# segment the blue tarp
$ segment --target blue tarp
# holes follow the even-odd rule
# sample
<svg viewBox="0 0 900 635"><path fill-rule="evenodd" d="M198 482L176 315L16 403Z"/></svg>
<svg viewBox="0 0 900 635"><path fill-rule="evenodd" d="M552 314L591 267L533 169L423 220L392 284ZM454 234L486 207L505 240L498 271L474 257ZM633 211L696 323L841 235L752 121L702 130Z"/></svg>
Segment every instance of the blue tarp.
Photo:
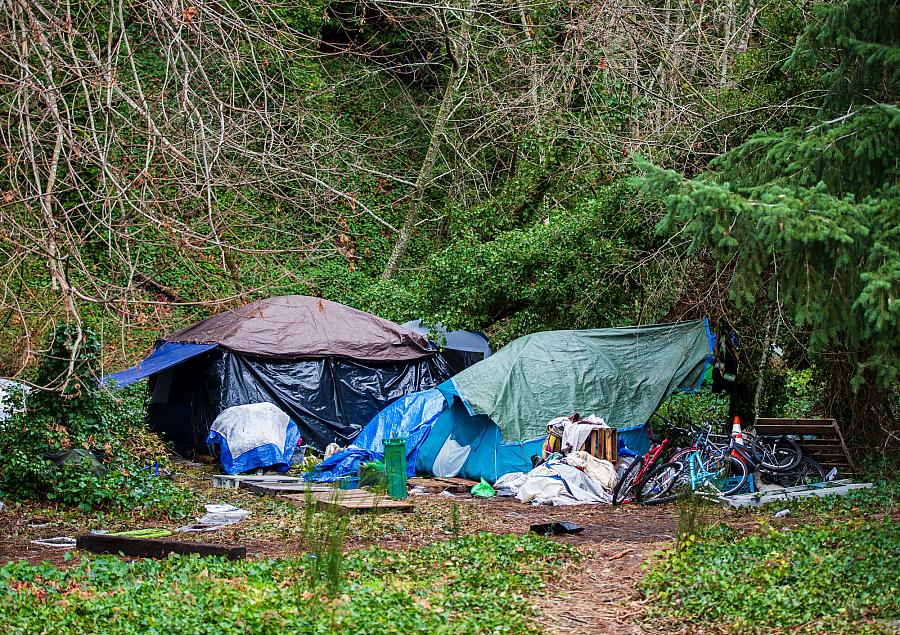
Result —
<svg viewBox="0 0 900 635"><path fill-rule="evenodd" d="M200 355L217 347L217 344L202 344L163 342L151 355L135 366L119 372L104 376L100 383L107 384L115 381L115 388L123 388L149 376L160 372L177 365L193 357Z"/></svg>
<svg viewBox="0 0 900 635"><path fill-rule="evenodd" d="M255 469L264 468L282 473L287 472L290 467L290 462L300 436L299 429L291 419L287 424L285 446L281 448L271 443L262 445L242 453L237 457L233 457L226 438L216 431L210 431L206 441L211 445L219 444L220 448L220 457L223 468L228 474L239 474Z"/></svg>
<svg viewBox="0 0 900 635"><path fill-rule="evenodd" d="M407 438L407 466L408 476L415 475L416 456L420 445L428 435L434 421L443 411L445 404L443 395L435 388L405 396L387 407L372 419L363 429L350 447L331 456L305 476L309 481L330 482L342 476L355 475L361 463L373 460L383 460L383 440L389 438Z"/></svg>
<svg viewBox="0 0 900 635"><path fill-rule="evenodd" d="M426 337L433 332L446 340L441 344L444 348L461 351L482 353L485 359L491 355L491 350L487 339L483 334L464 330L449 331L439 324L432 330L422 325L420 320L414 320L401 325L406 328Z"/></svg>
<svg viewBox="0 0 900 635"><path fill-rule="evenodd" d="M517 471L527 472L532 469L531 456L540 455L545 438L541 437L520 442L505 442L497 425L485 415L470 416L459 397L448 396L450 404L436 420L428 436L419 450L416 466L419 473L433 473L434 462L449 439L469 450L458 476L476 481L484 478L491 483L504 474Z"/></svg>

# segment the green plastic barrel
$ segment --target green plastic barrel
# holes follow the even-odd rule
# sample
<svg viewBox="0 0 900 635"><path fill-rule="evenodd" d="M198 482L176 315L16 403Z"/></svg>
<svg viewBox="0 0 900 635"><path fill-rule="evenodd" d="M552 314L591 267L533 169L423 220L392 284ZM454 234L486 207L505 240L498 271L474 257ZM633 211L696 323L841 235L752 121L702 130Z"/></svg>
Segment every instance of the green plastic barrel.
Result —
<svg viewBox="0 0 900 635"><path fill-rule="evenodd" d="M406 499L407 493L406 438L393 438L384 440L385 471L387 483L387 490L390 497L396 499Z"/></svg>

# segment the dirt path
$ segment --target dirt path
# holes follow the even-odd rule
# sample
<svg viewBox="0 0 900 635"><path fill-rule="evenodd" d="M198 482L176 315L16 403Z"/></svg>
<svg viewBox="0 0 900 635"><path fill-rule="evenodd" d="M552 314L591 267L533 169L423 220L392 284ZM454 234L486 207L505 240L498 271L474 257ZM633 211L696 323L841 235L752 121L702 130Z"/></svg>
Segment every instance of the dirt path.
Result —
<svg viewBox="0 0 900 635"><path fill-rule="evenodd" d="M531 524L563 519L585 527L582 533L554 538L575 546L583 553L583 560L568 566L559 577L548 582L546 593L534 603L541 613L539 621L547 633L562 635L623 635L651 634L658 632L639 623L644 610L636 587L642 575L641 564L665 547L674 539L676 528L674 510L665 508L588 506L553 508L523 505L513 500L507 499L498 501L479 501L472 503L487 512L486 516L516 532L526 532Z"/></svg>

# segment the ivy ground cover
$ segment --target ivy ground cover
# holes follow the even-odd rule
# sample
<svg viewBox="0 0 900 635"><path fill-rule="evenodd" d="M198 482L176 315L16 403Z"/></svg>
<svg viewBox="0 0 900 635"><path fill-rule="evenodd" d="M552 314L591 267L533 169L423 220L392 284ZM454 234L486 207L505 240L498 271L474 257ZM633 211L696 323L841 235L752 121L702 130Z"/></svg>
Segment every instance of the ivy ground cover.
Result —
<svg viewBox="0 0 900 635"><path fill-rule="evenodd" d="M0 568L0 621L9 633L206 633L218 635L289 632L293 635L333 633L393 633L437 635L447 633L537 633L531 599L540 594L545 582L559 564L575 555L571 549L535 536L505 536L482 534L406 551L371 549L349 553L337 593L327 595L310 576L310 558L252 560L231 562L216 558L173 556L164 560L127 561L116 556L85 557L62 568L47 564L9 563Z"/></svg>

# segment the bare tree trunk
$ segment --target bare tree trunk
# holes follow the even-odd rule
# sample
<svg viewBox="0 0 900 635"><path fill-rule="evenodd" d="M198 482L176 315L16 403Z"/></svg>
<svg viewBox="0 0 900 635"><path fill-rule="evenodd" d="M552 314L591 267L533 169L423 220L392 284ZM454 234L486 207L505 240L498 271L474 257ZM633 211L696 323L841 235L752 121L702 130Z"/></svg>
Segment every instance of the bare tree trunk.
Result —
<svg viewBox="0 0 900 635"><path fill-rule="evenodd" d="M753 409L754 421L759 418L760 403L762 398L764 387L764 373L768 363L772 346L772 323L775 318L775 305L771 305L769 309L767 316L765 333L758 370L757 386L755 391Z"/></svg>
<svg viewBox="0 0 900 635"><path fill-rule="evenodd" d="M466 59L468 54L469 21L470 17L469 12L462 12L457 45L453 45L453 38L449 32L446 33L448 51L451 57L450 72L439 109L433 126L427 151L419 170L414 185L412 198L393 250L382 275L382 279L390 279L396 274L400 262L404 256L421 212L425 190L429 185L450 115L453 109L453 104L465 74Z"/></svg>

